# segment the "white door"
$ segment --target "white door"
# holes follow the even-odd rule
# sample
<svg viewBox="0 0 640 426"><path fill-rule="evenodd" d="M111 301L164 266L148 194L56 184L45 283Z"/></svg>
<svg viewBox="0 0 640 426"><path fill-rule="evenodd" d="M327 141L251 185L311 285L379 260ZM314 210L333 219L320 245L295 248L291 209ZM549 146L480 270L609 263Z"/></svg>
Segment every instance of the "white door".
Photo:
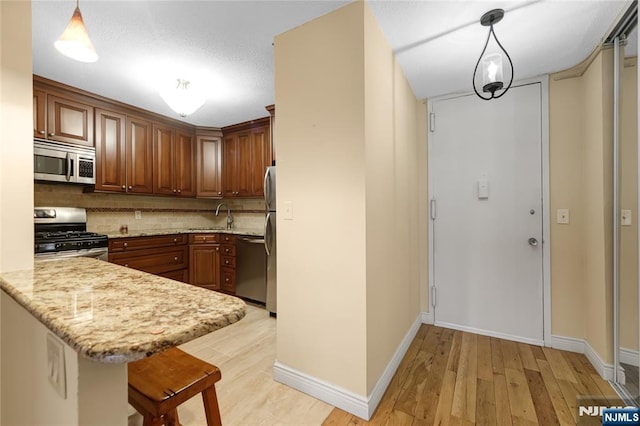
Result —
<svg viewBox="0 0 640 426"><path fill-rule="evenodd" d="M429 135L429 175L430 197L435 205L435 218L431 222L432 284L435 288L435 321L437 325L543 345L542 161L541 84L537 83L511 88L507 94L498 100L484 101L473 95L433 101L431 109L434 127Z"/></svg>

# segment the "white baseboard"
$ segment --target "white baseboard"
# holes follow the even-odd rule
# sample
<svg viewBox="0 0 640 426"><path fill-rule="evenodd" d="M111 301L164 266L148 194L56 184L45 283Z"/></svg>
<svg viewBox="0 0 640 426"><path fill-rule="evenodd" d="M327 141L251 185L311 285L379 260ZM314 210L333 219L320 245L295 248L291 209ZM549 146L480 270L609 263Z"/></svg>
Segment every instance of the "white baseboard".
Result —
<svg viewBox="0 0 640 426"><path fill-rule="evenodd" d="M609 381L613 380L613 365L605 363L602 359L586 340L576 338L552 335L549 343L552 348L584 354L602 378Z"/></svg>
<svg viewBox="0 0 640 426"><path fill-rule="evenodd" d="M433 312L423 312L425 311L421 312L422 323L425 324L429 324L433 325L434 323L434 317Z"/></svg>
<svg viewBox="0 0 640 426"><path fill-rule="evenodd" d="M638 367L640 363L640 356L639 351L620 347L620 362L623 363Z"/></svg>
<svg viewBox="0 0 640 426"><path fill-rule="evenodd" d="M416 319L400 343L390 361L376 383L368 397L362 396L340 387L314 377L276 361L273 368L273 376L274 380L307 394L364 419L369 420L375 410L415 336L422 322L423 312Z"/></svg>
<svg viewBox="0 0 640 426"><path fill-rule="evenodd" d="M444 322L436 321L434 325L446 328L463 331L476 334L493 337L535 345L540 346L544 346L544 341L535 339L524 338L517 336L510 335L503 333L499 333L486 330L463 326L456 324L448 323Z"/></svg>

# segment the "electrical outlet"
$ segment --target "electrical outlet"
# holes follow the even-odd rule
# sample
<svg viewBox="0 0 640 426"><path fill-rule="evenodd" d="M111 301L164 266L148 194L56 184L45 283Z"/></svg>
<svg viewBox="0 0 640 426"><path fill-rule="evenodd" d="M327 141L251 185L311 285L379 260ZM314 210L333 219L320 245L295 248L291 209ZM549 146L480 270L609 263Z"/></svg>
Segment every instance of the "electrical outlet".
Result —
<svg viewBox="0 0 640 426"><path fill-rule="evenodd" d="M632 224L632 211L629 209L622 209L621 212L621 225L624 226L631 226Z"/></svg>
<svg viewBox="0 0 640 426"><path fill-rule="evenodd" d="M140 220L141 218L141 211L136 210L134 213L134 216L136 220Z"/></svg>
<svg viewBox="0 0 640 426"><path fill-rule="evenodd" d="M59 395L64 399L66 399L66 374L64 352L64 348L63 343L58 340L51 334L47 334L47 368L48 380Z"/></svg>
<svg viewBox="0 0 640 426"><path fill-rule="evenodd" d="M557 223L560 224L569 224L570 222L570 214L569 209L558 209L557 212Z"/></svg>

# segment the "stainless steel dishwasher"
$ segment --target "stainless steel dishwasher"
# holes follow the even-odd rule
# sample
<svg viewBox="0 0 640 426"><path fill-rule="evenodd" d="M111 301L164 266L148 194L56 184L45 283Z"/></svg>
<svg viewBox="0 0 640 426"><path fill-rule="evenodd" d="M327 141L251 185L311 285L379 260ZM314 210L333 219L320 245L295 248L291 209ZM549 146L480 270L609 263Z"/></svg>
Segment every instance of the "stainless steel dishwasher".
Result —
<svg viewBox="0 0 640 426"><path fill-rule="evenodd" d="M266 302L266 253L264 249L264 237L236 236L236 296L264 305Z"/></svg>

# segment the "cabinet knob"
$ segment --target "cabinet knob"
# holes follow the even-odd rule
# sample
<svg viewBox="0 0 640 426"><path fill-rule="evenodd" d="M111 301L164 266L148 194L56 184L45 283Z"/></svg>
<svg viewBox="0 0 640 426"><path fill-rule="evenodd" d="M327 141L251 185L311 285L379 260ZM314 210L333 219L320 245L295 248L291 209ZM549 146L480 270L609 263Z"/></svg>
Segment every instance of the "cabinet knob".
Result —
<svg viewBox="0 0 640 426"><path fill-rule="evenodd" d="M129 190L132 190L132 186L130 184L128 187Z"/></svg>
<svg viewBox="0 0 640 426"><path fill-rule="evenodd" d="M218 192L218 195L222 195L222 192Z"/></svg>
<svg viewBox="0 0 640 426"><path fill-rule="evenodd" d="M227 247L225 250L225 253L229 253L230 251Z"/></svg>
<svg viewBox="0 0 640 426"><path fill-rule="evenodd" d="M126 186L124 185L122 185L121 188L122 190L126 190Z"/></svg>
<svg viewBox="0 0 640 426"><path fill-rule="evenodd" d="M175 243L177 243L177 238L174 238L173 241Z"/></svg>
<svg viewBox="0 0 640 426"><path fill-rule="evenodd" d="M219 247L216 247L216 251L219 251Z"/></svg>
<svg viewBox="0 0 640 426"><path fill-rule="evenodd" d="M226 283L230 282L230 279L229 278L225 278L225 282L228 282Z"/></svg>
<svg viewBox="0 0 640 426"><path fill-rule="evenodd" d="M48 132L48 136L55 136L55 133L54 132L50 132L49 134Z"/></svg>
<svg viewBox="0 0 640 426"><path fill-rule="evenodd" d="M124 264L125 268L126 267L130 266L128 264Z"/></svg>
<svg viewBox="0 0 640 426"><path fill-rule="evenodd" d="M178 191L175 189L173 189L173 193L176 193Z"/></svg>
<svg viewBox="0 0 640 426"><path fill-rule="evenodd" d="M177 193L181 193L181 190L179 189L178 188Z"/></svg>
<svg viewBox="0 0 640 426"><path fill-rule="evenodd" d="M176 257L178 256L174 257L174 261L178 261L178 257Z"/></svg>
<svg viewBox="0 0 640 426"><path fill-rule="evenodd" d="M43 135L45 134L45 131L43 130L41 130L37 132L40 134Z"/></svg>
<svg viewBox="0 0 640 426"><path fill-rule="evenodd" d="M225 260L225 264L228 265L229 263L229 261L227 260Z"/></svg>
<svg viewBox="0 0 640 426"><path fill-rule="evenodd" d="M128 245L129 244L125 242L124 244L123 242L123 247L125 247L125 249Z"/></svg>

